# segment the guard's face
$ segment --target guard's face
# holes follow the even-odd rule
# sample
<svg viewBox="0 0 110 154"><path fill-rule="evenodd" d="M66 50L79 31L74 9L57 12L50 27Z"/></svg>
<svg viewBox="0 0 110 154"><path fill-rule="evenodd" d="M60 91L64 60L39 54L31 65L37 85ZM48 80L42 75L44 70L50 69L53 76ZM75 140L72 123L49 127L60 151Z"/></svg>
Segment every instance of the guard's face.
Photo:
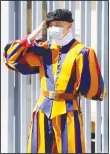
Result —
<svg viewBox="0 0 110 154"><path fill-rule="evenodd" d="M72 26L72 23L71 23L64 21L52 21L49 23L49 27L48 28L53 26L57 27L61 27L64 28L63 33L64 35L68 33L68 32Z"/></svg>

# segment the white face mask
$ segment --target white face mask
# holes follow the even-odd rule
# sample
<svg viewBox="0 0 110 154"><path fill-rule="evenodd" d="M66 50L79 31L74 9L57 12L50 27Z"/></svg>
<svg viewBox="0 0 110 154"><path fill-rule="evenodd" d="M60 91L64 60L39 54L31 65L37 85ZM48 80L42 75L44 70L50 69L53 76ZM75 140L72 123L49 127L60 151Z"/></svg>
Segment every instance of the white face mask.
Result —
<svg viewBox="0 0 110 154"><path fill-rule="evenodd" d="M63 36L63 29L65 28L61 27L57 27L54 26L50 27L47 29L48 36L50 41L51 40L60 40Z"/></svg>

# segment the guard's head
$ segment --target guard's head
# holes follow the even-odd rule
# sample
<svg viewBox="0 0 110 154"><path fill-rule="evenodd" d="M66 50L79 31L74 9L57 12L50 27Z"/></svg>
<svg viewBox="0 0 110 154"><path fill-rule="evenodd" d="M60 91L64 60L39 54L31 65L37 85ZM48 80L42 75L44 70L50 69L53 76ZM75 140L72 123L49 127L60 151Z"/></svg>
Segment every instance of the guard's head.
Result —
<svg viewBox="0 0 110 154"><path fill-rule="evenodd" d="M72 15L71 11L70 11L66 9L56 9L55 11L51 12L48 13L47 16L46 22L47 28L54 26L55 27L59 27L63 28L63 34L69 33L68 32L69 30L72 26L72 22L75 20L72 19Z"/></svg>

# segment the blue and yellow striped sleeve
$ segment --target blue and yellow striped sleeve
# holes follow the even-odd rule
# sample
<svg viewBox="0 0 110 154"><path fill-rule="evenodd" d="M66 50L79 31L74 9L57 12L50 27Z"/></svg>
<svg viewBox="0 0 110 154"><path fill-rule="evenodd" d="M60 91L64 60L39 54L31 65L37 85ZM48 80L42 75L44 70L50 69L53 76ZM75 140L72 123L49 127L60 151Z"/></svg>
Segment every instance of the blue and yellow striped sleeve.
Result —
<svg viewBox="0 0 110 154"><path fill-rule="evenodd" d="M30 74L34 74L38 72L38 66L39 68L42 64L42 56L45 55L46 51L46 50L48 47L46 43L47 42L39 41L34 41L29 44L28 40L27 42L27 37L24 39L20 40L16 40L7 44L4 49L4 51L3 58L4 62L9 69L13 71L17 71L25 75Z"/></svg>
<svg viewBox="0 0 110 154"><path fill-rule="evenodd" d="M94 49L90 48L84 48L81 52L76 59L76 80L77 78L76 91L78 92L85 97L89 99L102 101L104 98L106 94L106 89L105 87L103 78L101 74L100 68L98 62L98 60L95 53Z"/></svg>

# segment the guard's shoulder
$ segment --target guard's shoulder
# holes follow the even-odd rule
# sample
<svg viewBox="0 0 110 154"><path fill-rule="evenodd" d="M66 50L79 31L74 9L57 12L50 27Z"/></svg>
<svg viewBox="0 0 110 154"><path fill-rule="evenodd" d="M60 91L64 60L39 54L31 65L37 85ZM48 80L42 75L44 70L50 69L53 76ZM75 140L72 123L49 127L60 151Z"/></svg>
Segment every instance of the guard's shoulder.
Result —
<svg viewBox="0 0 110 154"><path fill-rule="evenodd" d="M95 54L95 52L94 48L86 46L81 50L81 53L84 55L88 55Z"/></svg>
<svg viewBox="0 0 110 154"><path fill-rule="evenodd" d="M79 55L82 53L82 54L86 52L87 52L87 48L86 48L85 44L80 41L75 39L76 46L79 48L80 48L78 56Z"/></svg>

